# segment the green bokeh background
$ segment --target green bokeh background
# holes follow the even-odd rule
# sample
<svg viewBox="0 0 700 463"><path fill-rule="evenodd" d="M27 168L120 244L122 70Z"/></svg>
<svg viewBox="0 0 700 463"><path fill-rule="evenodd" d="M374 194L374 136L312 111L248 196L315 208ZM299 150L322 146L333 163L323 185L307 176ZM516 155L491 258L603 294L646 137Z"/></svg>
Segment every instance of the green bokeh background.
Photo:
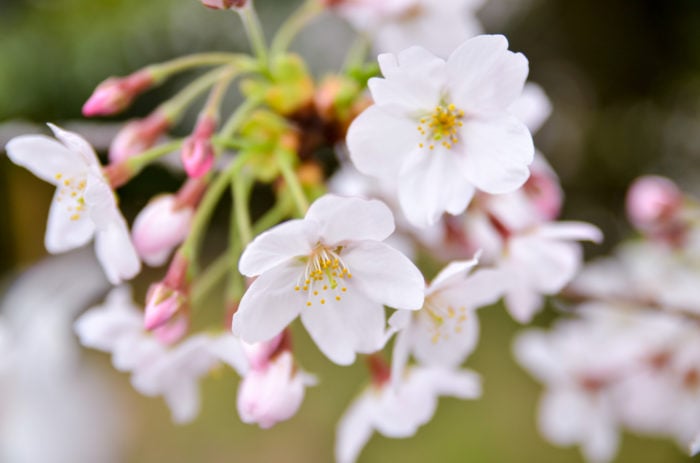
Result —
<svg viewBox="0 0 700 463"><path fill-rule="evenodd" d="M606 231L606 244L587 248L589 255L604 253L630 232L623 218L624 191L632 179L643 173L659 173L676 179L687 191L698 193L700 142L700 0L491 0L479 14L488 32L507 34L513 50L523 51L530 60L531 78L542 85L553 101L554 114L535 139L560 175L567 195L565 218L593 221ZM196 51L247 49L236 15L206 10L195 0L2 0L0 7L0 142L18 133L16 122L63 122L80 119L80 108L96 84L107 76L126 74L149 63ZM171 425L166 407L160 399L145 399L132 390L125 374L111 373L130 414L131 443L126 450L129 462L331 462L335 423L366 377L362 362L346 369L332 365L319 354L304 332L295 328L296 346L305 369L320 375L320 386L309 389L302 409L296 418L267 431L240 423L235 409L236 377L226 370L203 381L203 411L196 423L180 427ZM485 394L480 401L441 400L435 419L410 440L391 440L375 435L360 459L364 462L581 462L578 450L553 448L538 435L535 425L539 386L516 365L510 353L511 338L520 328L497 306L480 311L482 326L480 346L466 365L483 374ZM2 156L0 162L0 276L8 276L44 256L43 235L52 189ZM341 24L326 16L294 45L312 59L312 69L337 69L352 33ZM617 462L680 462L690 460L671 442L625 435ZM121 191L122 205L129 220L157 191L176 189L179 179L153 168ZM257 5L269 36L298 2L257 0ZM122 118L144 114L182 82L176 81L147 94ZM218 303L213 299L200 316L217 320L221 317ZM148 271L137 281L141 292L160 272ZM551 306L535 322L545 326L556 316ZM86 362L108 365L107 355L87 354ZM215 233L223 234L224 220L215 222Z"/></svg>

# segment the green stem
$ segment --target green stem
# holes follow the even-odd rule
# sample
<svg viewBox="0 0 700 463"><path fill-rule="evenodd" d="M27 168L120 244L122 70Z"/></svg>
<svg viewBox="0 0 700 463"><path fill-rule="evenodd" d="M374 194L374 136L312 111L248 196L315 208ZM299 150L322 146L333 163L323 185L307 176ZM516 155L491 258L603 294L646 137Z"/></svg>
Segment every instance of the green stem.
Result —
<svg viewBox="0 0 700 463"><path fill-rule="evenodd" d="M371 42L368 36L364 34L360 34L355 39L348 50L342 69L347 71L360 66L364 63L371 46Z"/></svg>
<svg viewBox="0 0 700 463"><path fill-rule="evenodd" d="M277 150L277 159L282 175L285 180L287 185L291 192L298 211L301 216L305 215L309 205L298 178L288 157L286 152L282 150Z"/></svg>
<svg viewBox="0 0 700 463"><path fill-rule="evenodd" d="M264 231L281 222L282 220L290 215L290 205L286 197L278 199L274 206L270 209L261 217L256 221L253 227L253 233L256 235Z"/></svg>
<svg viewBox="0 0 700 463"><path fill-rule="evenodd" d="M145 167L163 156L175 151L179 149L183 143L185 139L180 139L159 145L141 153L140 155L129 158L126 163L133 175L137 174Z"/></svg>
<svg viewBox="0 0 700 463"><path fill-rule="evenodd" d="M267 46L261 25L252 1L247 1L245 6L237 10L240 14L247 35L252 48L260 64L267 68L268 62Z"/></svg>
<svg viewBox="0 0 700 463"><path fill-rule="evenodd" d="M205 105L200 114L208 116L218 121L221 103L232 80L236 77L236 73L232 69L229 73L222 75L220 79L213 87Z"/></svg>
<svg viewBox="0 0 700 463"><path fill-rule="evenodd" d="M184 56L166 62L154 64L147 67L146 70L151 73L155 82L159 83L176 73L184 71L192 68L204 66L231 64L244 61L251 59L245 55L240 54L217 52L201 53Z"/></svg>
<svg viewBox="0 0 700 463"><path fill-rule="evenodd" d="M236 233L238 229L238 218L234 211L232 211L230 221L229 234L229 248L226 255L229 262L229 281L226 290L226 303L234 303L240 300L245 288L245 284L244 277L238 271L237 266L242 250L243 246ZM235 184L231 187L235 202L237 194L234 191ZM234 208L239 207L234 204Z"/></svg>
<svg viewBox="0 0 700 463"><path fill-rule="evenodd" d="M260 103L259 99L252 98L244 101L231 115L224 125L219 134L218 140L225 140L233 136L240 126L245 120L252 110L256 108Z"/></svg>
<svg viewBox="0 0 700 463"><path fill-rule="evenodd" d="M240 169L232 182L232 190L234 205L234 218L239 234L241 244L244 248L252 239L252 229L248 205L252 186L252 178L248 176Z"/></svg>
<svg viewBox="0 0 700 463"><path fill-rule="evenodd" d="M231 72L232 67L224 66L211 71L197 78L169 100L161 104L156 111L160 111L167 117L171 124L177 121L188 106L201 94L217 82L225 72Z"/></svg>
<svg viewBox="0 0 700 463"><path fill-rule="evenodd" d="M279 29L272 42L271 49L271 55L273 58L285 52L291 44L294 39L303 28L323 11L323 5L317 0L307 0L293 13Z"/></svg>
<svg viewBox="0 0 700 463"><path fill-rule="evenodd" d="M196 279L191 291L191 296L192 306L195 308L199 306L205 296L222 280L229 270L231 265L228 255L224 254L219 257L207 267L205 271Z"/></svg>

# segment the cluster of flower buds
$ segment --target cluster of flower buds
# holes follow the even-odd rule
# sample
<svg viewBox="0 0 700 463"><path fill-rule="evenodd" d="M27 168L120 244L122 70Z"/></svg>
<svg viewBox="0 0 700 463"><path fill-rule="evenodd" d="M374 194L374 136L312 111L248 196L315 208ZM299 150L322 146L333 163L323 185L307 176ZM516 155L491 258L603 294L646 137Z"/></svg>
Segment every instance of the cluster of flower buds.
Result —
<svg viewBox="0 0 700 463"><path fill-rule="evenodd" d="M530 322L548 297L563 292L597 298L579 283L566 289L582 266L582 241L601 242L602 234L593 224L557 220L564 200L558 177L534 146L532 135L550 114L550 104L540 87L526 83L529 62L500 35L467 36L480 29L473 17L462 14L480 2L394 1L311 1L280 30L271 47L267 47L251 1L201 1L211 9L235 9L243 20L255 54L205 53L158 64L123 78L112 78L101 84L83 108L86 116L112 114L125 108L137 94L180 71L213 66L144 118L127 123L111 144L108 165L103 167L90 146L79 136L51 126L59 141L42 136L17 137L6 146L11 159L57 187L46 235L46 248L54 254L81 246L94 237L97 255L110 281L116 285L139 274L141 260L152 266L169 265L163 279L150 285L143 312L133 304L128 287L115 287L103 305L88 310L74 326L84 345L111 353L115 368L130 373L134 387L147 396L164 396L176 423L192 420L199 412L198 381L221 362L239 372L238 408L241 420L268 428L295 415L313 378L299 367L291 348L290 326L298 318L320 351L334 364L349 365L366 354L371 383L340 419L335 455L339 462L355 462L374 429L388 437L409 437L432 418L439 396L475 399L482 393L478 375L461 367L479 343L478 310L503 300L508 312L520 323ZM527 333L516 343L516 354L533 373L558 389L543 403L543 434L558 444L581 443L591 460L602 461L615 453L617 424L663 430L687 444L699 429L694 416L673 428L659 423L677 416L700 384L692 353L679 339L696 335L694 327L682 326L655 310L664 307L697 307L694 285L676 278L672 304L667 286L630 281L643 267L592 286L611 289L581 320L558 324L551 334ZM352 53L345 69L316 83L302 58L287 51L293 36L326 6L368 33L379 51L378 65ZM693 209L673 185L653 177L634 186L629 199L630 217L652 244L664 243L670 273L678 263L674 251L693 248L697 235ZM184 181L178 192L155 196L137 217L130 234L113 192L156 161L179 149ZM212 262L207 261L209 223L225 192L233 194L227 248ZM189 138L164 140L168 132L206 91L210 91ZM237 308L225 326L210 326L201 332L190 332L197 311ZM632 302L646 308L630 315L615 305L623 291L614 284L646 287L651 292ZM656 420L650 407L637 408L647 390L681 400ZM242 104L228 114L223 103L233 81L241 77ZM267 210L251 212L255 189L266 188L275 200ZM202 302L223 281L226 287L222 307ZM619 411L606 405L613 387L627 398ZM443 269L429 281L414 261ZM319 153L337 148L338 158L327 162ZM380 353L393 341L391 364ZM560 406L579 420L561 420ZM326 182L339 160L341 169Z"/></svg>

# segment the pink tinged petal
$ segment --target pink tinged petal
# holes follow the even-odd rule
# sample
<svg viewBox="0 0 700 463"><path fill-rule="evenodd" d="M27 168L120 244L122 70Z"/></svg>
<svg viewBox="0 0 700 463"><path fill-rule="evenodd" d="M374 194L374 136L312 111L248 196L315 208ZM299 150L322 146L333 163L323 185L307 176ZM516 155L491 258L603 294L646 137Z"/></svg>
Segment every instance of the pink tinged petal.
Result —
<svg viewBox="0 0 700 463"><path fill-rule="evenodd" d="M159 266L164 264L175 246L181 243L188 234L194 213L192 208L186 207L175 210L175 195L162 195L150 201L148 205L137 215L132 228L132 237L134 245L139 255L148 265Z"/></svg>
<svg viewBox="0 0 700 463"><path fill-rule="evenodd" d="M318 227L316 223L304 220L290 220L274 227L256 237L245 249L239 262L239 271L246 276L256 276L268 271L293 257L308 256L318 240Z"/></svg>
<svg viewBox="0 0 700 463"><path fill-rule="evenodd" d="M371 106L354 119L348 130L346 141L352 162L360 172L389 181L395 180L409 152L417 148L421 141L420 134L417 129L419 123L407 117L398 116L384 110L377 106Z"/></svg>
<svg viewBox="0 0 700 463"><path fill-rule="evenodd" d="M422 274L410 260L396 250L383 243L366 241L350 244L342 256L353 277L353 285L372 300L397 309L416 310L422 307L424 299L425 282Z"/></svg>
<svg viewBox="0 0 700 463"><path fill-rule="evenodd" d="M241 345L248 362L253 369L259 370L263 370L267 368L270 362L272 355L276 353L283 338L284 332L264 342L252 343L247 343L241 340Z"/></svg>
<svg viewBox="0 0 700 463"><path fill-rule="evenodd" d="M164 394L164 397L171 412L171 417L174 423L179 424L185 424L193 421L199 413L201 405L200 394L197 381L187 378L180 381L170 384Z"/></svg>
<svg viewBox="0 0 700 463"><path fill-rule="evenodd" d="M358 198L346 198L328 194L315 201L310 207L304 219L314 221L319 224L319 234L324 244L332 246L350 240L367 240L382 241L394 232L394 220L392 212L383 202L376 200L366 200Z"/></svg>
<svg viewBox="0 0 700 463"><path fill-rule="evenodd" d="M58 139L71 151L79 155L87 166L95 171L99 172L101 165L91 145L82 137L75 133L64 130L54 124L48 123L47 125L50 127L57 139Z"/></svg>
<svg viewBox="0 0 700 463"><path fill-rule="evenodd" d="M11 139L6 146L8 156L12 162L27 169L42 180L55 185L62 183L56 176L70 177L83 172L88 168L79 155L71 151L55 140L42 135L25 135Z"/></svg>
<svg viewBox="0 0 700 463"><path fill-rule="evenodd" d="M45 238L45 246L48 252L53 254L65 252L82 246L88 243L93 237L95 233L95 226L89 216L85 211L77 212L70 206L64 202L65 198L62 198L60 191L56 191L50 208Z"/></svg>
<svg viewBox="0 0 700 463"><path fill-rule="evenodd" d="M526 324L530 322L536 313L540 311L544 303L544 298L537 290L523 282L515 280L523 277L515 273L509 277L513 279L510 287L507 288L504 299L506 307L508 311L514 319L520 323Z"/></svg>
<svg viewBox="0 0 700 463"><path fill-rule="evenodd" d="M452 102L468 114L497 110L506 110L521 95L528 73L528 62L524 55L508 51L508 41L503 35L482 35L468 40L451 54L447 61L448 82Z"/></svg>
<svg viewBox="0 0 700 463"><path fill-rule="evenodd" d="M232 328L234 335L238 336L243 340L250 343L265 341L274 337L293 321L305 306L308 296L305 292L294 289L299 279L303 276L304 268L301 262L289 261L265 272L254 281L243 296L238 309L233 318Z"/></svg>
<svg viewBox="0 0 700 463"><path fill-rule="evenodd" d="M150 366L165 354L166 350L163 345L154 338L147 336L144 332L127 336L122 336L117 342L112 352L112 363L115 369L122 371L131 371ZM155 393L149 394L154 396ZM139 391L145 394L145 392Z"/></svg>
<svg viewBox="0 0 700 463"><path fill-rule="evenodd" d="M357 289L354 285L348 285L348 290L339 301L330 298L325 304L315 304L309 307L305 307L301 314L302 322L312 338L322 352L332 361L340 365L348 365L354 362L356 352L368 353L376 351L381 348L385 340L384 331L384 308L375 301L368 300Z"/></svg>
<svg viewBox="0 0 700 463"><path fill-rule="evenodd" d="M516 337L513 346L513 351L518 363L542 383L562 383L568 380L567 376L564 371L564 366L559 358L559 354L546 332L538 329L531 329L524 332Z"/></svg>
<svg viewBox="0 0 700 463"><path fill-rule="evenodd" d="M97 257L101 264L109 281L113 284L118 284L125 280L129 280L138 274L141 268L140 261L131 241L129 233L123 218L120 216L118 221L111 224L105 229L97 230L95 238L95 249Z"/></svg>
<svg viewBox="0 0 700 463"><path fill-rule="evenodd" d="M142 313L133 305L130 287L122 286L113 289L108 295L103 305L94 307L90 309L77 319L74 325L74 329L82 345L107 352L112 352L120 338L142 332Z"/></svg>
<svg viewBox="0 0 700 463"><path fill-rule="evenodd" d="M597 416L593 417L594 423L589 426L588 434L582 444L582 451L585 456L586 460L595 463L606 463L613 460L617 452L619 445L619 434L614 419L611 415L611 411L601 410L595 410L594 412Z"/></svg>
<svg viewBox="0 0 700 463"><path fill-rule="evenodd" d="M503 115L484 117L467 118L459 135L462 145L461 167L464 175L468 181L481 190L493 194L499 194L511 192L523 185L529 176L528 165L533 161L534 153L534 147L531 135L526 126L512 116Z"/></svg>
<svg viewBox="0 0 700 463"><path fill-rule="evenodd" d="M539 429L546 439L556 445L565 446L574 445L582 441L590 424L585 421L589 414L588 409L591 405L581 393L566 387L546 391L541 399L539 407Z"/></svg>
<svg viewBox="0 0 700 463"><path fill-rule="evenodd" d="M700 434L696 435L692 442L690 443L689 448L690 455L693 456L697 455L700 451Z"/></svg>
<svg viewBox="0 0 700 463"><path fill-rule="evenodd" d="M428 151L424 148L415 148L407 155L406 160L400 172L399 185L399 200L403 211L409 221L416 226L423 227L435 224L445 211L455 215L464 211L474 194L474 187L465 179L457 162L450 151L439 147L433 151Z"/></svg>
<svg viewBox="0 0 700 463"><path fill-rule="evenodd" d="M362 450L372 436L373 429L371 424L374 404L367 392L353 402L341 418L337 427L335 447L335 458L338 463L354 463L359 456Z"/></svg>

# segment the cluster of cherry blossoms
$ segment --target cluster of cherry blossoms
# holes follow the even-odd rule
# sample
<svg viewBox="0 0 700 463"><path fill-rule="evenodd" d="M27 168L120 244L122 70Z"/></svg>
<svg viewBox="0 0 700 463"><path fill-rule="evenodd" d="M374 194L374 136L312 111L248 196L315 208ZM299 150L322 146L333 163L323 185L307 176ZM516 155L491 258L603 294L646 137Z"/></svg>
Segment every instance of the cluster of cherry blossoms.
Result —
<svg viewBox="0 0 700 463"><path fill-rule="evenodd" d="M583 261L582 242L601 242L603 233L590 223L558 220L564 196L556 174L531 139L552 110L542 88L527 81L529 61L500 35L483 35L473 14L482 2L466 0L309 0L280 29L268 47L251 1L201 0L206 7L239 12L251 42L253 55L220 52L190 55L100 83L83 108L86 117L112 115L124 110L137 96L181 72L206 68L197 78L142 119L128 121L112 142L105 166L82 136L49 124L55 138L30 134L12 139L5 148L10 159L56 187L44 241L50 254L81 248L94 238L96 255L112 288L104 301L79 317L73 328L84 346L110 353L115 369L130 373L133 387L146 396L163 396L176 423L195 420L200 408L199 381L215 368L226 364L240 376L237 401L240 420L267 428L292 417L302 405L307 388L324 382L301 367L289 327L298 318L319 350L334 364L351 365L362 355L368 366L368 380L338 422L335 451L337 462L355 462L374 431L393 438L410 437L433 417L440 396L477 400L482 390L479 374L462 367L480 340L478 310L500 302L518 323L529 323L552 295L583 303L576 310L582 318L558 322L550 332L528 331L517 338L514 355L548 387L541 405L540 426L545 438L559 445L579 444L590 461L608 461L614 455L619 427L669 436L688 446L700 431L700 374L694 257L700 248L696 209L666 180L648 179L630 192L630 215L646 239L622 247L618 256L590 264L575 281ZM378 64L353 50L343 71L315 80L302 57L287 51L292 39L310 21L326 9L348 20L379 53ZM120 211L116 189L175 152L184 178L180 190L155 196L129 226ZM229 241L213 247L207 234L214 210L228 192L231 198ZM143 304L135 304L127 282L140 274L142 264L164 268L162 280L151 282ZM191 133L182 139L167 134L208 91ZM255 187L267 189L275 199L260 215L251 213ZM222 325L201 327L194 319L203 311L219 311ZM229 113L222 102L238 79L242 102ZM222 305L205 304L211 292L225 286ZM337 158L330 164L316 153L333 148Z"/></svg>

